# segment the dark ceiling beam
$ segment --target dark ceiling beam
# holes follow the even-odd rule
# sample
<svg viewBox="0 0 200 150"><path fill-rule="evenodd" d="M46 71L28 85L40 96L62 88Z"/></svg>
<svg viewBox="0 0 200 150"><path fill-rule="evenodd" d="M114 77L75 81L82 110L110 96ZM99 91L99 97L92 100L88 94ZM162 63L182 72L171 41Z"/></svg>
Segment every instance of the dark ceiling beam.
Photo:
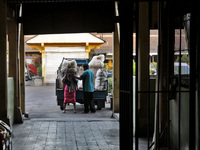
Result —
<svg viewBox="0 0 200 150"><path fill-rule="evenodd" d="M37 34L44 34L63 33L67 33L90 32L114 32L114 24L115 20L114 15L114 2L108 2L106 3L98 1L100 2L95 2L65 3L66 2L60 3L28 3L22 4L23 6L22 18L20 18L20 22L24 23L24 35Z"/></svg>
<svg viewBox="0 0 200 150"><path fill-rule="evenodd" d="M57 2L55 3L60 2L111 2L116 0L7 0L7 3L54 3Z"/></svg>

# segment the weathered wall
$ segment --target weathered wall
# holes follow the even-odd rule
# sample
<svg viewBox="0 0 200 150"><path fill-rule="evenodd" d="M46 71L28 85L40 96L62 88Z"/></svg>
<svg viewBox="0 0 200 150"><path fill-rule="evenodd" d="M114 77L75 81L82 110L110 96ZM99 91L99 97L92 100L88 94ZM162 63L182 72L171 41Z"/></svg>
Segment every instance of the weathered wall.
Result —
<svg viewBox="0 0 200 150"><path fill-rule="evenodd" d="M189 93L183 92L181 93L180 108L180 145L180 149L189 149ZM175 100L171 100L170 103L170 121L171 119L170 128L170 141L171 145L170 149L178 149L178 143L179 129L178 131L179 122L178 117L179 119L179 95L177 92ZM187 91L190 89L182 88L180 89L183 91Z"/></svg>
<svg viewBox="0 0 200 150"><path fill-rule="evenodd" d="M152 136L154 131L154 120L155 114L154 116L155 110L155 93L150 93L149 95L150 99L148 100L150 100L149 105L150 103L150 114L149 123L150 127L149 128L149 132L150 136ZM135 126L135 99L136 94L135 87L136 79L134 75L133 78L133 114L134 112L133 117L133 125ZM142 133L138 136L142 136L146 134L147 134L147 126L143 124L144 123L140 121L139 123L140 129L139 127L139 132ZM150 91L155 91L156 87L156 79L152 77L151 76L150 83ZM145 120L148 120L148 118L147 114L139 114L144 116ZM148 93L145 93L146 97L148 97ZM142 113L142 111L139 111L139 113ZM134 126L133 130L134 129L136 128ZM135 132L135 130L134 130L134 134ZM148 103L147 100L146 102Z"/></svg>
<svg viewBox="0 0 200 150"><path fill-rule="evenodd" d="M11 123L12 125L14 122L14 81L13 77L8 77L7 83L8 93L8 102L7 106L8 106L7 112L7 116L10 117Z"/></svg>
<svg viewBox="0 0 200 150"><path fill-rule="evenodd" d="M68 58L84 58L86 57L85 52L85 47L46 47L45 50L45 69L46 83L55 83L55 81L57 74L57 70L59 66L62 61L63 57Z"/></svg>

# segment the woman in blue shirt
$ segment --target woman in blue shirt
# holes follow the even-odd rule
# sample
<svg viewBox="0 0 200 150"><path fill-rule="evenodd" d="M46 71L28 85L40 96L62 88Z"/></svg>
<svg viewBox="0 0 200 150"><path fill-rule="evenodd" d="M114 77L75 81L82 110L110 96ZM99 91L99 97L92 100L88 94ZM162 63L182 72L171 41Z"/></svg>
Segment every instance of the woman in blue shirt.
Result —
<svg viewBox="0 0 200 150"><path fill-rule="evenodd" d="M95 108L94 99L93 101L94 86L93 82L94 74L89 68L88 64L84 63L86 64L83 64L84 71L80 77L78 77L74 75L74 77L80 80L83 80L83 85L84 101L84 113L88 113L89 111L88 105L89 107L90 105L90 110L93 114L94 113L96 112Z"/></svg>

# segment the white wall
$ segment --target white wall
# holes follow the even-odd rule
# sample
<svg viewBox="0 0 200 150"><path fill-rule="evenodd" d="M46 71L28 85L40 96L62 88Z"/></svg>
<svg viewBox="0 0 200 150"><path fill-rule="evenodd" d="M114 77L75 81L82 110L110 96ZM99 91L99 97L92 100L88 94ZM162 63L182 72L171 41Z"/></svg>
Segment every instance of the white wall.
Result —
<svg viewBox="0 0 200 150"><path fill-rule="evenodd" d="M45 71L46 83L55 83L55 82L57 75L57 70L59 66L62 61L63 57L68 58L86 58L85 49L85 47L46 47L45 50Z"/></svg>
<svg viewBox="0 0 200 150"><path fill-rule="evenodd" d="M14 115L15 117L14 112L14 98L15 100L14 96L15 98L14 82L14 78L12 77L8 77L7 80L7 86L8 92L7 96L8 96L7 106L8 104L7 109L7 116L10 117L11 117L11 124L15 123L14 122Z"/></svg>

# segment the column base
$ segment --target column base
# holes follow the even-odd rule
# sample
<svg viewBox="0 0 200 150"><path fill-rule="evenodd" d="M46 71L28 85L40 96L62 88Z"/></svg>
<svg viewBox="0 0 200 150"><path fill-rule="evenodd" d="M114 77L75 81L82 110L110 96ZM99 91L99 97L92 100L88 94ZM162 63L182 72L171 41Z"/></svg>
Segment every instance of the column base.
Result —
<svg viewBox="0 0 200 150"><path fill-rule="evenodd" d="M14 122L17 123L23 123L23 121L21 109L19 106L15 111Z"/></svg>

